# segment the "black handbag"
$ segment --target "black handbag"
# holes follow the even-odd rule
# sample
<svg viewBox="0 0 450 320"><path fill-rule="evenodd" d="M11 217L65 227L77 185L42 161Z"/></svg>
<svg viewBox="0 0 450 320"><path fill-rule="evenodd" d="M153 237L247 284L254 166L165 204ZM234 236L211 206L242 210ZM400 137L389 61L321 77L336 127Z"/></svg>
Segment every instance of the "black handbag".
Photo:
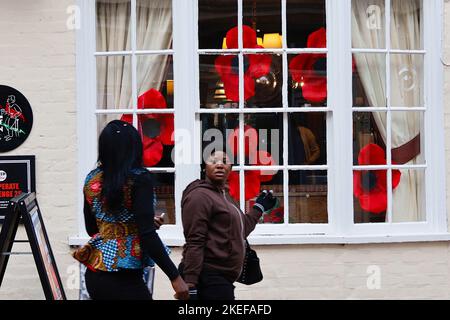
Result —
<svg viewBox="0 0 450 320"><path fill-rule="evenodd" d="M243 267L241 274L237 281L238 282L247 285L251 285L259 282L263 280L263 275L260 266L260 261L256 253L250 246L247 240L245 240L246 244L246 249Z"/></svg>

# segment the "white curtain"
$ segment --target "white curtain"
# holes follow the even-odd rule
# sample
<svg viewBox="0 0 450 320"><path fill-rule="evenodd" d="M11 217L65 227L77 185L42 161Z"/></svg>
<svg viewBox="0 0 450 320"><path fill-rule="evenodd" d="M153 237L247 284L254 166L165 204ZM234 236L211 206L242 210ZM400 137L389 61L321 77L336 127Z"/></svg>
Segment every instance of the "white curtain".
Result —
<svg viewBox="0 0 450 320"><path fill-rule="evenodd" d="M422 89L423 66L421 56L391 54L390 72L391 90L391 105L398 107L418 107L422 106L421 98L423 94ZM354 48L367 48L378 49L385 48L384 0L352 0L352 40ZM420 0L392 0L391 17L391 47L395 49L412 50L421 48L420 26L421 20L420 14L421 10ZM400 184L393 192L393 222L401 222L420 221L424 220L424 176L421 172L403 170ZM384 54L367 54L354 54L358 73L370 105L374 107L386 107L386 60ZM392 148L400 147L414 138L419 134L422 125L419 113L415 112L392 112ZM380 134L386 143L387 136L386 113L378 112L373 114L376 123ZM422 153L407 164L423 163ZM420 150L424 150L422 143ZM378 14L382 15L377 19Z"/></svg>
<svg viewBox="0 0 450 320"><path fill-rule="evenodd" d="M132 108L132 102L131 57L113 56L97 58L98 107L107 109ZM97 2L97 51L118 51L131 50L131 8L130 1L124 0L102 0ZM137 0L137 50L162 50L171 48L172 40L172 20L171 1L163 0L155 0L149 1ZM138 55L137 60L137 76L138 96L151 88L160 89L166 73L168 57L167 55Z"/></svg>

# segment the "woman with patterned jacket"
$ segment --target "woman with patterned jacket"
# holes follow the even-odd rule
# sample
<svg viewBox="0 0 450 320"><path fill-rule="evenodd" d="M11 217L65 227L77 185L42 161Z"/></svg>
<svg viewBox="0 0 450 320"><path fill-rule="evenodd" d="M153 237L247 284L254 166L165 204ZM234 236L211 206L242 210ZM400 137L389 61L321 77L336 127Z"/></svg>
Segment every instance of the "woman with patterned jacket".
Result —
<svg viewBox="0 0 450 320"><path fill-rule="evenodd" d="M87 266L85 279L88 292L92 299L123 300L121 299L150 300L152 297L143 280L143 269L155 262L169 278L177 299L189 299L188 287L180 276L176 267L169 257L156 231L154 220L154 198L152 176L142 165L143 146L138 132L131 124L115 119L106 126L99 137L98 158L99 166L88 174L83 190L85 199L84 212L86 229L91 238L87 244L74 253L74 258Z"/></svg>

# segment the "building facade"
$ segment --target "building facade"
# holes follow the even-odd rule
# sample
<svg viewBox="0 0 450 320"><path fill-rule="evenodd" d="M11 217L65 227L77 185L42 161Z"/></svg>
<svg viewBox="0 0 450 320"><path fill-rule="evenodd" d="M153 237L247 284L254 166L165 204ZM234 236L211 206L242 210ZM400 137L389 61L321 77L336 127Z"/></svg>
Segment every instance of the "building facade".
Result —
<svg viewBox="0 0 450 320"><path fill-rule="evenodd" d="M450 2L437 0L148 0L0 1L0 25L5 32L0 33L0 84L16 88L27 97L34 111L34 128L24 145L4 155L36 155L37 194L65 289L70 300L79 298L79 267L69 253L87 240L83 222L81 188L85 174L95 166L97 133L113 118L131 122L141 131L145 148L144 161L156 178L157 212L167 212L167 224L158 233L171 248L174 261L179 262L183 240L179 202L185 185L200 176L201 153L214 143L227 149L235 162L229 188L243 209L250 207L257 192L271 188L280 200L276 209L265 216L250 238L261 259L264 281L252 286L237 285L237 299L293 299L450 298L449 189L445 182L450 172L445 162L450 156L449 112L447 102L450 98ZM12 256L0 293L0 299L40 299L44 298L32 256ZM155 299L173 299L170 284L160 270L156 270ZM26 244L16 247L27 251Z"/></svg>

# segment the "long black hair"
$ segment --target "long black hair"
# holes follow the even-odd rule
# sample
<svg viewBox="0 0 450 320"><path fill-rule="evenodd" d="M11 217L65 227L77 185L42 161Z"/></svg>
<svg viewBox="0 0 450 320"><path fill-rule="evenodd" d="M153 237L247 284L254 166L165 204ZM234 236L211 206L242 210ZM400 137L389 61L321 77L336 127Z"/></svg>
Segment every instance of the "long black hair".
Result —
<svg viewBox="0 0 450 320"><path fill-rule="evenodd" d="M123 188L129 177L132 169L142 167L143 146L141 138L137 130L129 123L119 120L114 120L109 122L100 134L98 146L98 157L99 165L103 171L102 198L105 202L107 208L114 211L120 208L123 200Z"/></svg>

